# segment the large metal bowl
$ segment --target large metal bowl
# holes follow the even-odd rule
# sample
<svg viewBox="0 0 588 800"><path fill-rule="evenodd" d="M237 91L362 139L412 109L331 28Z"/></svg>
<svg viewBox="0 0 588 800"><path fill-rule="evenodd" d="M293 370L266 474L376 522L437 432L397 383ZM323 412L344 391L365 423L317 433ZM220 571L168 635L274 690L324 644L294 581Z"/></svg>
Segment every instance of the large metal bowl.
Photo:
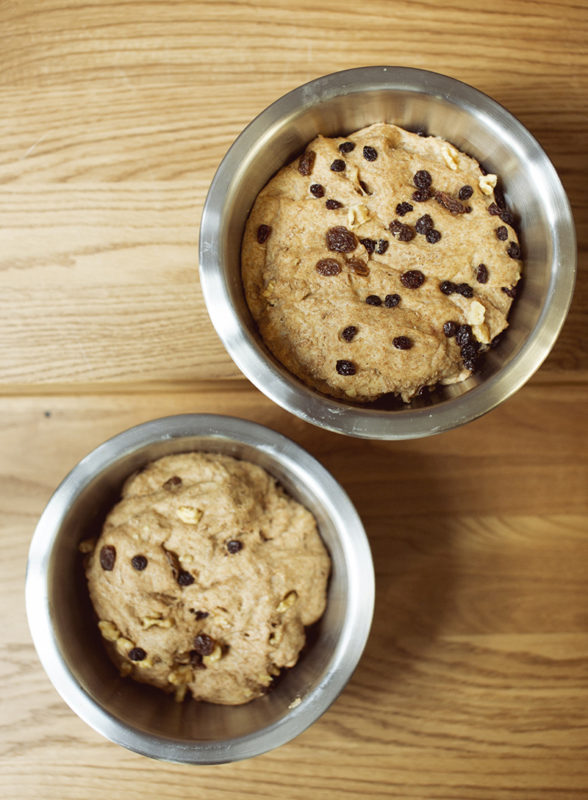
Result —
<svg viewBox="0 0 588 800"><path fill-rule="evenodd" d="M517 119L492 99L460 81L428 71L396 67L366 67L332 74L303 85L273 103L242 132L225 156L213 180L204 206L200 234L200 277L207 308L219 336L239 369L269 398L306 421L336 432L365 438L394 439L416 438L448 430L484 414L512 395L532 376L551 350L567 314L574 287L576 260L575 232L569 204L554 167L536 140ZM240 248L245 222L258 192L279 168L294 158L317 134L344 135L377 121L389 121L408 128L421 128L447 139L501 176L507 200L518 217L524 262L524 286L510 316L510 327L500 346L489 353L482 374L436 392L429 405L419 399L403 409L385 410L338 401L312 390L283 368L263 344L245 302L240 276Z"/></svg>
<svg viewBox="0 0 588 800"><path fill-rule="evenodd" d="M72 470L51 498L37 526L30 549L26 583L26 601L29 624L40 660L59 694L82 719L107 738L141 754L170 761L198 764L227 762L254 756L288 742L321 716L346 685L364 649L373 617L374 579L371 554L360 519L344 491L314 457L280 434L248 421L213 415L185 415L154 420L121 433L95 449ZM243 706L232 707L189 701L179 704L159 690L120 677L108 657L94 620L78 547L79 542L98 531L109 508L117 501L124 480L143 465L163 455L196 450L219 452L260 464L314 514L333 563L326 612L314 628L301 658L268 695Z"/></svg>

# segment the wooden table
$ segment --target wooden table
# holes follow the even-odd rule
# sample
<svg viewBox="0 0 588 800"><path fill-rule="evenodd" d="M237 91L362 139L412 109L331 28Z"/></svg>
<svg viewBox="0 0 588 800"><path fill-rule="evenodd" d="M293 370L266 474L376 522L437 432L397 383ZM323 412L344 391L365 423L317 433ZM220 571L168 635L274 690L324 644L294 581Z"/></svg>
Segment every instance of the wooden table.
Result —
<svg viewBox="0 0 588 800"><path fill-rule="evenodd" d="M1 797L101 800L194 797L306 798L381 797L456 800L588 798L588 486L587 203L588 6L582 0L465 2L320 0L192 3L185 0L3 0L0 4L0 410L2 684L0 791ZM287 90L322 74L349 67L385 63L431 68L474 84L510 109L536 135L556 165L574 208L580 246L580 274L572 310L557 345L538 374L517 395L483 419L448 434L416 442L384 443L353 440L312 428L274 405L242 378L220 344L207 317L196 274L199 215L210 179L231 141L254 115ZM114 746L87 727L62 702L39 665L24 618L23 587L28 545L38 516L58 482L87 451L124 428L160 415L203 411L228 413L263 422L295 439L323 462L350 494L364 520L377 565L377 599L373 629L363 660L343 695L320 721L289 745L248 762L197 768L157 763Z"/></svg>

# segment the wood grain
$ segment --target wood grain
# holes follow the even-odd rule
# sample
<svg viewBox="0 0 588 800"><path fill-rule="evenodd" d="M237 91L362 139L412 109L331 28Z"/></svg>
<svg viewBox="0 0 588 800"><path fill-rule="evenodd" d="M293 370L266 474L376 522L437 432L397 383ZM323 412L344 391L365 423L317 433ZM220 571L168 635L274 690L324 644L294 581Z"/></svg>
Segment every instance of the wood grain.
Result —
<svg viewBox="0 0 588 800"><path fill-rule="evenodd" d="M0 547L0 683L0 796L13 800L116 800L210 796L217 798L392 797L410 800L579 800L588 797L588 492L587 203L588 8L583 0L497 0L492 4L427 0L299 0L214 0L0 0ZM451 433L413 442L363 442L320 431L282 411L240 377L209 322L197 278L198 225L208 185L226 149L247 123L273 100L306 81L332 71L371 64L398 64L436 70L473 84L506 106L535 134L557 168L574 210L579 249L579 279L570 314L555 348L531 382L491 414ZM217 767L192 768L150 761L109 743L80 721L58 697L36 658L26 623L23 596L27 548L39 515L55 487L77 461L106 438L149 418L184 412L218 412L262 422L296 440L320 460L345 487L364 521L376 564L377 594L373 629L363 658L347 689L323 718L293 742L254 760Z"/></svg>

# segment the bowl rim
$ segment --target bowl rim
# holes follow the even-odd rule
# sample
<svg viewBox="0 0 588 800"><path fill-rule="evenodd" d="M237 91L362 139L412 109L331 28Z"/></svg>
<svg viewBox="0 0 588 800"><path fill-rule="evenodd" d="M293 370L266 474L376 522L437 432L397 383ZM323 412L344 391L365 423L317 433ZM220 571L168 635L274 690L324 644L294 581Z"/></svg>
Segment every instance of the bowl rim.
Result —
<svg viewBox="0 0 588 800"><path fill-rule="evenodd" d="M135 426L106 440L78 462L52 494L38 522L30 545L25 584L26 609L29 627L37 654L49 678L64 701L88 725L111 741L143 755L170 762L196 764L217 764L253 757L289 742L322 716L343 690L357 667L368 639L374 611L375 581L371 552L361 519L344 489L322 465L302 447L280 433L257 423L235 417L212 414L182 414L155 419ZM260 450L276 462L298 484L314 495L331 520L346 548L345 562L350 588L345 607L345 623L320 683L302 698L300 703L273 723L252 733L220 741L200 740L192 743L147 733L126 725L91 697L75 678L62 655L53 626L49 593L49 565L52 550L71 503L93 481L121 459L137 453L158 441L198 437L234 442Z"/></svg>
<svg viewBox="0 0 588 800"><path fill-rule="evenodd" d="M570 204L554 166L538 142L519 120L500 104L479 90L459 80L432 71L400 66L369 66L340 71L320 77L296 88L279 98L258 114L237 137L220 163L207 194L200 224L199 257L200 283L210 319L227 351L241 372L263 393L278 405L307 422L337 433L368 439L397 440L418 438L443 432L478 418L507 399L526 383L541 365L553 347L568 313L574 291L577 257L575 231ZM224 256L216 234L225 210L227 191L239 181L247 154L257 151L283 119L341 95L363 92L396 91L423 93L423 86L431 94L442 97L446 101L476 111L492 128L507 131L514 150L524 151L533 162L535 173L543 179L543 199L554 211L552 272L545 302L535 325L519 350L505 367L466 392L432 407L394 411L381 411L352 405L315 391L291 374L268 351L263 357L254 337L242 328L232 303L228 284L219 268Z"/></svg>

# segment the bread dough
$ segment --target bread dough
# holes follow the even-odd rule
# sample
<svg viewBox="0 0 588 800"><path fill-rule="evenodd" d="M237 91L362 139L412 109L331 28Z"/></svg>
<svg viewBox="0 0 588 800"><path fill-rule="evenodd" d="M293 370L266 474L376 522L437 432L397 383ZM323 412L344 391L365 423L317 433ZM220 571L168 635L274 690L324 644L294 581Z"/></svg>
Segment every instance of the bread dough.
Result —
<svg viewBox="0 0 588 800"><path fill-rule="evenodd" d="M269 350L292 372L310 386L335 397L366 403L391 392L408 401L423 387L462 381L479 365L479 356L505 327L521 269L518 240L500 192L494 193L497 176L485 174L478 162L439 137L423 137L390 124L378 123L343 138L316 137L301 157L279 171L258 195L248 219L242 245L242 276L247 303ZM409 274L417 272L425 279L420 286L412 288ZM419 191L419 183L427 184L426 172L432 183Z"/></svg>
<svg viewBox="0 0 588 800"><path fill-rule="evenodd" d="M293 667L305 642L305 627L317 621L324 612L330 561L311 513L287 494L266 471L259 466L224 455L199 452L163 457L126 481L120 502L109 512L100 537L87 558L86 571L90 595L110 655L123 674L175 693L180 701L188 690L195 699L224 704L240 704L262 695L283 667Z"/></svg>

